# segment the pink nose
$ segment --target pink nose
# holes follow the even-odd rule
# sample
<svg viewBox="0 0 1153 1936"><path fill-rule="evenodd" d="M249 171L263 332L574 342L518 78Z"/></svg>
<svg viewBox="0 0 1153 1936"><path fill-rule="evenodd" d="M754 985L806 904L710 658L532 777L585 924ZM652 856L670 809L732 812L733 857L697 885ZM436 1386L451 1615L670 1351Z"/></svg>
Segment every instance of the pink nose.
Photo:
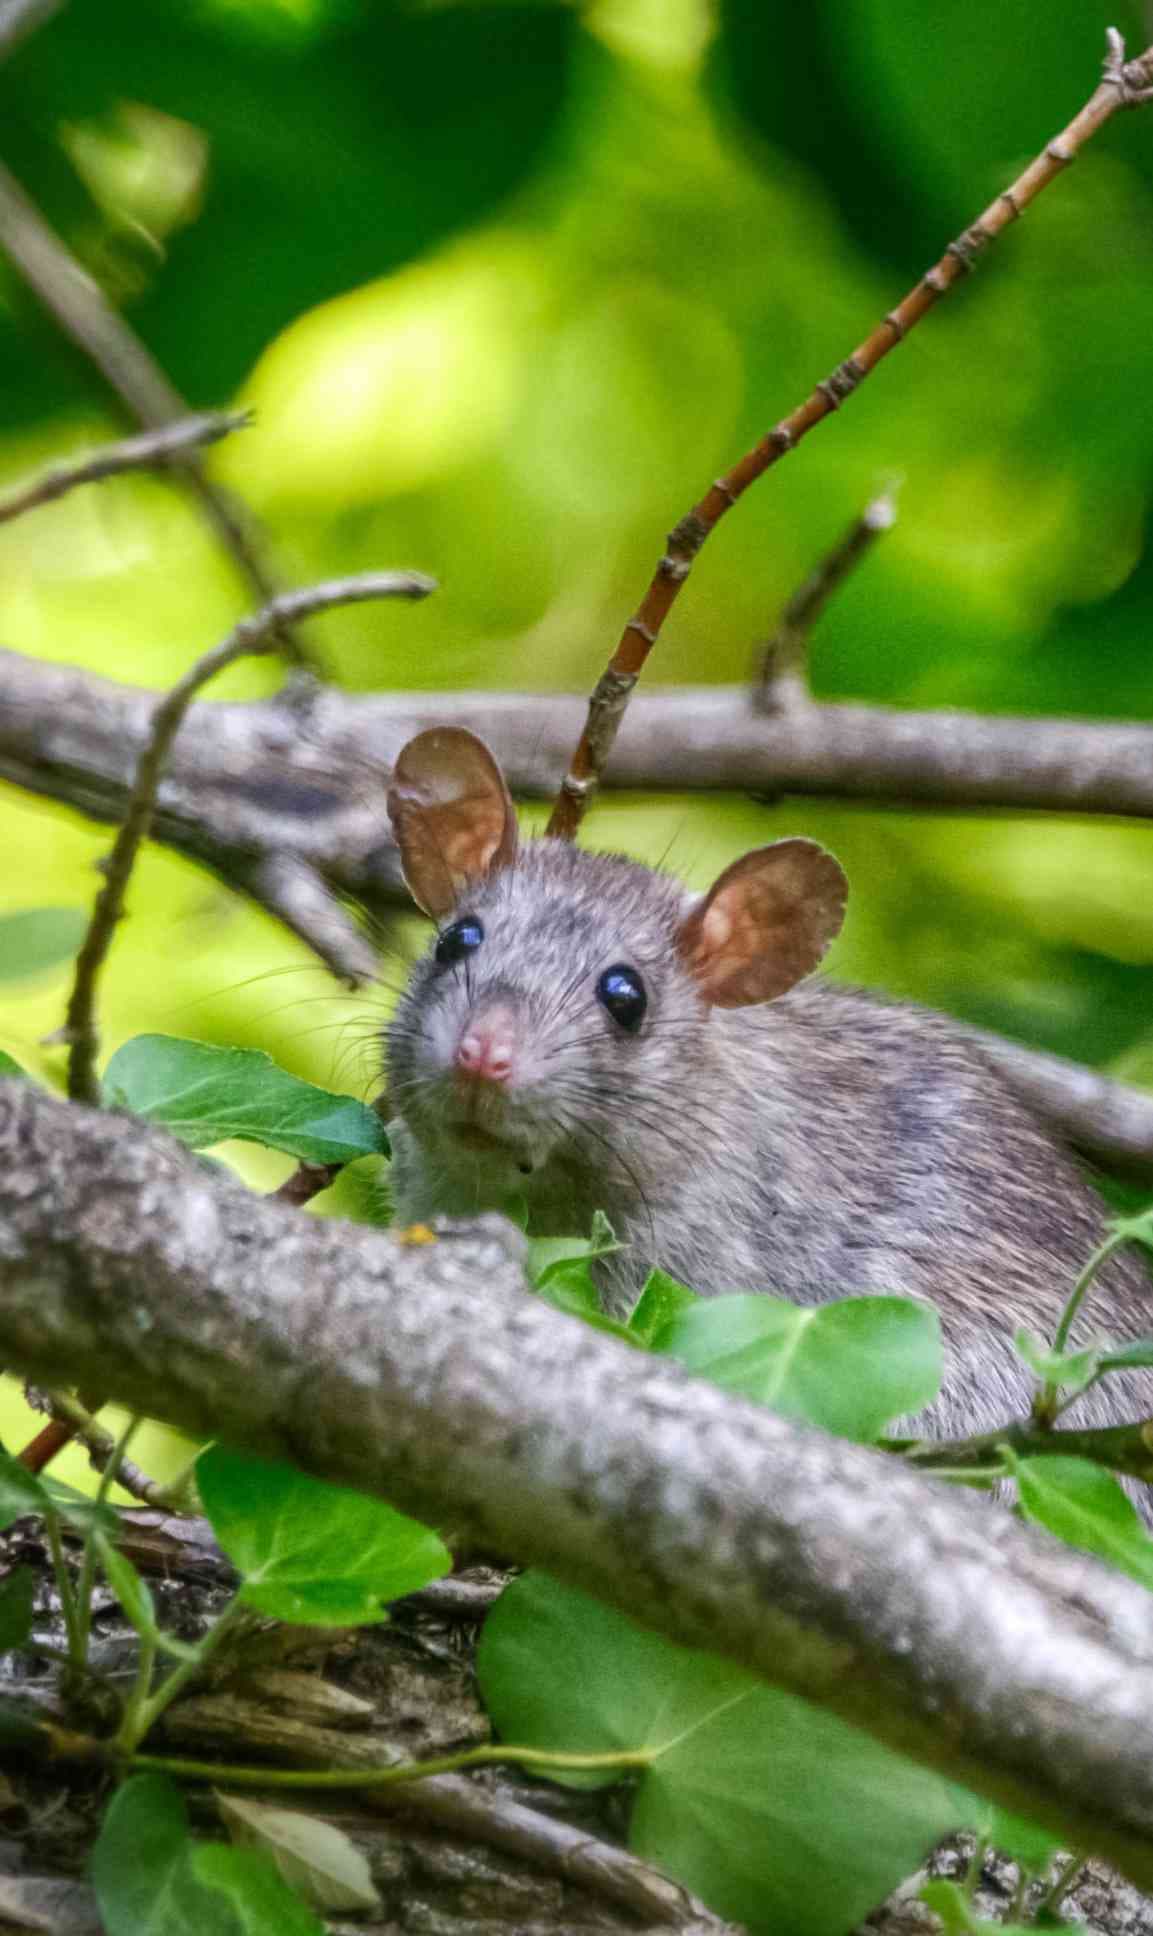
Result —
<svg viewBox="0 0 1153 1936"><path fill-rule="evenodd" d="M458 1044L455 1057L455 1068L458 1075L470 1081L485 1081L500 1084L507 1083L512 1075L515 1063L513 1017L506 1010L495 1010L471 1020Z"/></svg>

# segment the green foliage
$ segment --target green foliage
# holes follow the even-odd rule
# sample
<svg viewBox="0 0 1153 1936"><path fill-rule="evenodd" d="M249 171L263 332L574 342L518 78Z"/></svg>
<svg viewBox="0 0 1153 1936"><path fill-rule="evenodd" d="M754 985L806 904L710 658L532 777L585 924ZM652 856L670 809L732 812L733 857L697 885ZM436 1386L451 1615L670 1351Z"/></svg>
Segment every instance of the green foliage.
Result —
<svg viewBox="0 0 1153 1936"><path fill-rule="evenodd" d="M33 1620L33 1604L38 1575L29 1566L20 1566L13 1569L0 1583L0 1652L19 1647L30 1636Z"/></svg>
<svg viewBox="0 0 1153 1936"><path fill-rule="evenodd" d="M293 1623L354 1626L384 1619L381 1602L401 1597L450 1570L451 1558L436 1534L377 1500L311 1479L289 1467L247 1457L213 1445L197 1462L197 1481L205 1509L221 1546L244 1576L241 1601L271 1617Z"/></svg>
<svg viewBox="0 0 1153 1936"><path fill-rule="evenodd" d="M1030 1925L1002 1922L977 1916L964 1890L955 1883L943 1880L935 1880L926 1884L920 1892L920 1899L940 1919L945 1936L1035 1936L1036 1924ZM1061 1923L1070 1936L1087 1936L1082 1926Z"/></svg>
<svg viewBox="0 0 1153 1936"><path fill-rule="evenodd" d="M387 1154L387 1139L378 1115L353 1099L315 1087L286 1072L261 1051L232 1049L160 1035L143 1035L124 1044L110 1060L104 1079L105 1102L163 1124L193 1149L204 1149L232 1137L252 1141L315 1164L344 1163L368 1154Z"/></svg>
<svg viewBox="0 0 1153 1936"><path fill-rule="evenodd" d="M940 1325L936 1312L924 1304L897 1297L854 1297L815 1307L802 1307L764 1295L738 1295L698 1301L662 1333L661 1349L727 1390L758 1401L787 1416L803 1418L837 1435L868 1441L877 1438L891 1419L920 1409L936 1395L941 1379Z"/></svg>
<svg viewBox="0 0 1153 1936"><path fill-rule="evenodd" d="M107 1936L273 1936L322 1936L322 1924L285 1885L271 1861L251 1851L192 1841L180 1792L162 1776L148 1774L131 1777L113 1797L92 1856L92 1878Z"/></svg>
<svg viewBox="0 0 1153 1936"><path fill-rule="evenodd" d="M698 1303L698 1295L659 1268L650 1271L637 1302L629 1316L628 1329L635 1338L652 1350L664 1350L666 1340L681 1317Z"/></svg>
<svg viewBox="0 0 1153 1936"><path fill-rule="evenodd" d="M24 910L0 916L0 982L21 980L43 974L67 961L76 951L85 932L88 917L83 909L45 907Z"/></svg>
<svg viewBox="0 0 1153 1936"><path fill-rule="evenodd" d="M221 1816L236 1842L262 1850L272 1859L284 1881L314 1909L330 1914L366 1912L381 1907L366 1859L347 1835L332 1823L295 1811L233 1795L219 1796Z"/></svg>
<svg viewBox="0 0 1153 1936"><path fill-rule="evenodd" d="M4 1051L0 1049L0 1078L9 1077L27 1078L26 1071L9 1055Z"/></svg>
<svg viewBox="0 0 1153 1936"><path fill-rule="evenodd" d="M0 1453L0 1531L19 1518L31 1515L61 1518L80 1532L97 1531L112 1535L119 1524L115 1512L104 1504L56 1480L42 1478L30 1472L16 1459L5 1453Z"/></svg>
<svg viewBox="0 0 1153 1936"><path fill-rule="evenodd" d="M892 1755L855 1730L709 1655L678 1648L542 1573L528 1573L506 1590L483 1633L477 1668L486 1704L502 1737L526 1745L593 1752L644 1749L652 1758L640 1779L630 1826L630 1846L696 1891L717 1911L764 1933L786 1927L802 1936L840 1936L913 1870L937 1840L969 1819L973 1800L942 1780ZM572 1785L593 1785L597 1777L557 1774Z"/></svg>
<svg viewBox="0 0 1153 1936"><path fill-rule="evenodd" d="M1059 1455L1023 1458L1008 1455L1016 1479L1021 1508L1025 1516L1073 1546L1095 1553L1153 1590L1153 1543L1132 1503L1112 1473L1087 1460Z"/></svg>

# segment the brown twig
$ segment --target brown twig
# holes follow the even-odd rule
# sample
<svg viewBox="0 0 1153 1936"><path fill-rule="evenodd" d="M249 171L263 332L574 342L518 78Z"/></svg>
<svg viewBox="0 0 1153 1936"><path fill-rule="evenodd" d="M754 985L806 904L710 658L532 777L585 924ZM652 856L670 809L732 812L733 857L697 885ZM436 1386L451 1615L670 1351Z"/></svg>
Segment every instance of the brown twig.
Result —
<svg viewBox="0 0 1153 1936"><path fill-rule="evenodd" d="M50 468L41 475L0 498L0 524L11 521L27 511L57 499L78 486L140 468L163 467L183 460L190 451L216 442L251 422L250 412L242 411L206 413L185 418L168 426L97 449L85 458Z"/></svg>
<svg viewBox="0 0 1153 1936"><path fill-rule="evenodd" d="M785 606L775 631L762 648L752 699L760 712L780 713L810 701L806 667L809 639L816 624L837 589L866 556L881 535L893 527L897 517L894 492L888 490L871 501L818 564Z"/></svg>
<svg viewBox="0 0 1153 1936"><path fill-rule="evenodd" d="M421 598L433 590L433 582L417 574L375 573L328 581L281 595L257 613L241 621L221 644L203 656L160 702L152 716L150 732L140 754L125 816L105 865L105 881L96 898L92 918L78 957L65 1026L69 1044L68 1095L75 1100L98 1104L100 1089L95 1067L98 1042L95 1021L95 998L98 978L116 926L122 915L126 891L137 854L150 829L159 780L168 751L193 698L215 675L241 657L272 649L279 626L337 605L387 597Z"/></svg>
<svg viewBox="0 0 1153 1936"><path fill-rule="evenodd" d="M318 1164L301 1161L297 1167L276 1189L269 1193L271 1198L301 1208L331 1186L344 1167L344 1163Z"/></svg>
<svg viewBox="0 0 1153 1936"><path fill-rule="evenodd" d="M1126 64L1122 36L1110 28L1103 79L1081 111L1007 189L1003 190L902 300L800 406L771 429L675 526L643 601L626 625L615 654L590 699L586 723L548 824L549 836L574 839L617 733L632 690L699 550L719 521L752 483L798 445L808 432L842 405L907 334L975 265L977 258L1071 162L1094 134L1122 107L1138 107L1153 97L1153 46L1137 59Z"/></svg>
<svg viewBox="0 0 1153 1936"><path fill-rule="evenodd" d="M65 334L98 371L133 419L145 430L160 430L189 415L189 408L157 362L45 220L13 176L0 163L0 247ZM267 606L277 598L278 587L263 563L253 521L232 496L209 479L196 451L183 457L178 473L225 547L246 584ZM311 655L283 621L277 644L288 661L302 669L313 669Z"/></svg>
<svg viewBox="0 0 1153 1936"><path fill-rule="evenodd" d="M64 1428L64 1444L76 1439L84 1446L96 1471L103 1474L117 1449L116 1438L104 1428L80 1400L67 1391L38 1391L30 1387L26 1394L31 1404L49 1413L54 1423ZM174 1489L151 1478L137 1463L121 1455L115 1474L116 1481L122 1488L147 1505L171 1515L196 1509L189 1505L183 1488ZM27 1470L42 1471L46 1460L38 1465L30 1463L28 1446L19 1459Z"/></svg>

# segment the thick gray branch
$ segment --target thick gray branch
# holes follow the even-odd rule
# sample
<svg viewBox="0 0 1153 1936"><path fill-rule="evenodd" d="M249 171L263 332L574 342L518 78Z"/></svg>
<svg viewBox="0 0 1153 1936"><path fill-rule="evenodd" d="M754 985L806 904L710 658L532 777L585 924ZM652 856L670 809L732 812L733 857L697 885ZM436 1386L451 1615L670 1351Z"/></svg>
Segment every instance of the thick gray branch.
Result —
<svg viewBox="0 0 1153 1936"><path fill-rule="evenodd" d="M516 1232L489 1219L427 1246L363 1228L326 1223L244 1192L141 1123L67 1106L16 1080L0 1081L0 1350L12 1368L53 1384L81 1383L201 1434L213 1431L469 1532L489 1549L541 1564L687 1645L709 1647L1053 1827L1073 1846L1096 1848L1144 1887L1153 1886L1153 1601L1138 1585L879 1454L813 1433L584 1328L523 1293Z"/></svg>
<svg viewBox="0 0 1153 1936"><path fill-rule="evenodd" d="M349 695L326 689L280 701L196 706L184 722L159 789L153 834L264 906L349 979L364 971L365 945L352 933L338 900L349 900L376 917L408 902L382 802L392 762L407 738L435 723L466 723L490 742L519 794L551 795L582 723L585 702L576 697L458 694ZM1153 814L1153 728L1061 721L1016 721L957 714L906 714L862 707L814 706L781 718L758 715L743 688L686 688L635 697L613 754L607 785L640 788L750 788L772 794L787 792ZM155 702L154 694L0 650L0 777L104 820L120 822ZM1092 1159L1148 1176L1153 1169L1153 1098L1091 1071L990 1038L985 1040L1027 1102Z"/></svg>

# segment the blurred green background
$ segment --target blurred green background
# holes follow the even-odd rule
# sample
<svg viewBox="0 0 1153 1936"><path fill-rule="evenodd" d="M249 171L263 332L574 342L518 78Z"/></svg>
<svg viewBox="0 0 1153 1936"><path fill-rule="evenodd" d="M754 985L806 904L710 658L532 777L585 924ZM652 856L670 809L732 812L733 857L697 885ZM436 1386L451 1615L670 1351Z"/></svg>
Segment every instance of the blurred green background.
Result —
<svg viewBox="0 0 1153 1936"><path fill-rule="evenodd" d="M290 582L380 566L431 571L443 589L422 607L362 607L322 620L313 634L348 687L588 687L646 581L664 532L715 475L824 376L1091 91L1107 19L1090 0L808 0L602 0L583 6L350 0L75 0L0 69L0 154L197 407L241 401L256 407L257 426L212 453L211 466L265 521L277 570ZM1153 116L1120 116L963 288L806 447L748 497L707 548L653 661L653 679L740 681L788 592L880 484L901 479L901 519L821 625L812 670L819 694L928 706L1146 717L1153 697L1153 389ZM952 816L696 797L602 805L587 837L669 862L700 884L744 847L786 830L815 832L845 860L855 899L834 972L923 1000L1136 1079L1153 1079L1153 835L1145 826L1042 817ZM171 681L251 603L194 509L166 482L135 477L77 493L0 531L0 640L15 649L157 688ZM386 990L344 997L283 932L184 864L149 853L105 983L105 1046L147 1029L261 1046L315 1081L370 1094ZM11 272L0 264L0 485L123 429L115 404ZM0 790L0 908L88 903L107 833L12 790ZM52 1075L65 974L3 984L0 1047ZM222 696L269 691L277 668L259 663L229 675ZM286 1165L245 1149L245 1174L271 1183ZM1144 45L1137 4L1108 15Z"/></svg>

